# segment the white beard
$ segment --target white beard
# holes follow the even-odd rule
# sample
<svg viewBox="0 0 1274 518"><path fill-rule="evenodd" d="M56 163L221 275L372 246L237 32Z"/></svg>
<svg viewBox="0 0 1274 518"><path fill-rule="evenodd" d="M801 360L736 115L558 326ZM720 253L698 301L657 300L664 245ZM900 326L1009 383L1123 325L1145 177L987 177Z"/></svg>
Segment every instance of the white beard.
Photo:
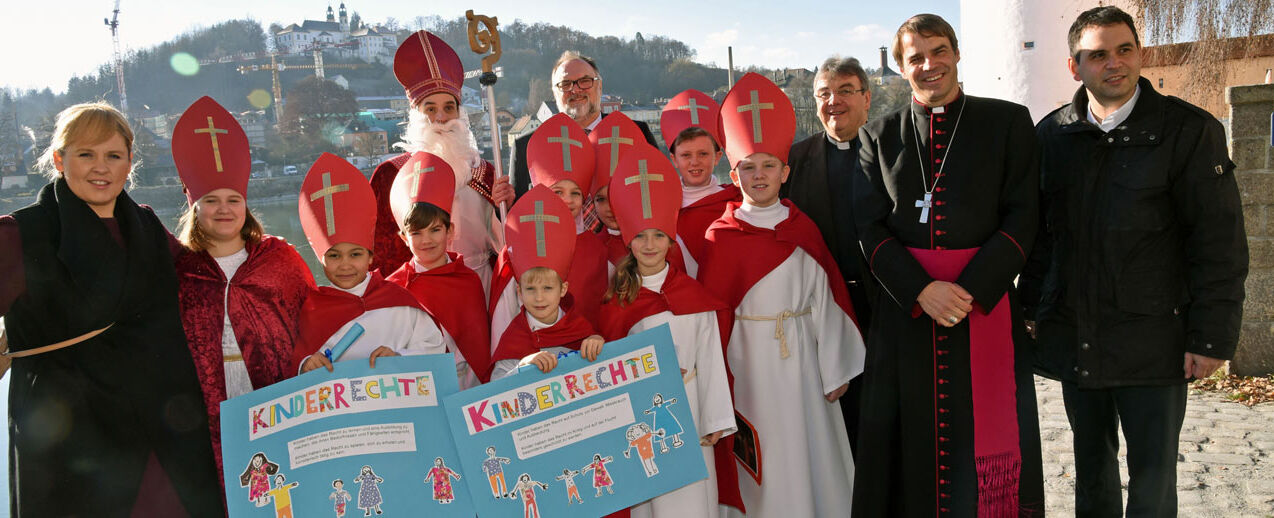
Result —
<svg viewBox="0 0 1274 518"><path fill-rule="evenodd" d="M472 168L479 166L482 159L469 125L467 112L463 107L459 107L459 117L445 123L433 123L426 115L415 109L409 110L408 124L403 134L403 142L397 143L394 147L409 152L424 151L438 156L448 163L455 175L457 191L466 186L472 175Z"/></svg>

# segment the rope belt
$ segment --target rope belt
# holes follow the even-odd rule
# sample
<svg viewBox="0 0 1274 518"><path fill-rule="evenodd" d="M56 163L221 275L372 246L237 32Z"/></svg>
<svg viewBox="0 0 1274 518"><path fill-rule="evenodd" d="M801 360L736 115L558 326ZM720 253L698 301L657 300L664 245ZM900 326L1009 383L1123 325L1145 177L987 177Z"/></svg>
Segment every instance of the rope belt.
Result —
<svg viewBox="0 0 1274 518"><path fill-rule="evenodd" d="M697 373L697 368L696 368L684 373L682 376L683 380L683 384L687 384L696 377Z"/></svg>
<svg viewBox="0 0 1274 518"><path fill-rule="evenodd" d="M240 362L244 361L242 354L232 354L230 355L223 355L223 363L237 362L236 361Z"/></svg>
<svg viewBox="0 0 1274 518"><path fill-rule="evenodd" d="M772 321L776 323L774 338L780 342L780 359L786 359L791 355L787 345L784 327L784 323L788 319L812 314L812 308L808 307L798 312L785 310L773 316L768 316L736 315L736 319L747 321L756 321L765 322Z"/></svg>

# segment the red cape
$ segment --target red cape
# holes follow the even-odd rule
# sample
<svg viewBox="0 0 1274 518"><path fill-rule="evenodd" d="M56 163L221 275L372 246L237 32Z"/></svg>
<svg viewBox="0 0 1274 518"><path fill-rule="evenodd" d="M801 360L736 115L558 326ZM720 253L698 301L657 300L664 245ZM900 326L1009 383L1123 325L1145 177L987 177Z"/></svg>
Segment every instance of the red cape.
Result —
<svg viewBox="0 0 1274 518"><path fill-rule="evenodd" d="M617 234L612 234L604 229L598 234L604 242L607 250L607 257L610 264L617 266L622 259L628 254L627 244L623 242L622 236Z"/></svg>
<svg viewBox="0 0 1274 518"><path fill-rule="evenodd" d="M485 297L480 279L477 274L464 265L462 256L448 251L450 262L444 266L417 273L412 261L405 263L385 280L407 289L455 340L457 346L472 370L482 382L487 382L490 372L490 329Z"/></svg>
<svg viewBox="0 0 1274 518"><path fill-rule="evenodd" d="M628 335L629 330L642 319L668 310L675 315L686 315L726 309L726 305L714 297L698 282L684 273L670 262L669 271L660 292L655 292L642 287L633 303L621 305L619 298L613 298L605 303L601 309L602 335L608 341L618 340Z"/></svg>
<svg viewBox="0 0 1274 518"><path fill-rule="evenodd" d="M609 280L607 264L607 247L596 233L587 230L577 235L575 251L567 278L569 284L568 291L572 296L576 313L590 323L595 329L598 325L600 308Z"/></svg>
<svg viewBox="0 0 1274 518"><path fill-rule="evenodd" d="M411 153L403 153L379 164L373 173L370 182L376 202L376 225L374 235L372 271L379 271L383 276L396 271L401 265L412 260L412 255L399 236L399 229L389 205L389 198L394 180L399 170L410 159ZM473 175L467 184L490 202L490 195L494 180L494 166L484 160L481 175ZM457 184L455 189L459 190L463 185Z"/></svg>
<svg viewBox="0 0 1274 518"><path fill-rule="evenodd" d="M344 325L368 311L384 308L402 306L425 310L412 294L401 286L388 282L377 271L369 272L370 280L362 298L332 287L318 287L310 293L302 309L300 337L293 349L291 361L294 369L309 356L318 351L325 342Z"/></svg>
<svg viewBox="0 0 1274 518"><path fill-rule="evenodd" d="M191 355L198 375L208 414L214 455L220 471L221 464L220 402L227 400L222 343L227 298L230 321L253 387L261 388L286 379L295 372L295 365L287 365L297 338L298 324L302 306L315 284L307 265L289 243L279 237L265 236L260 243L247 245L248 259L237 270L226 294L227 280L221 268L207 252L194 252L183 249L175 259L182 321Z"/></svg>
<svg viewBox="0 0 1274 518"><path fill-rule="evenodd" d="M736 218L735 211L742 202L727 202L721 217L710 225L705 235L706 241L712 244L704 261L700 263L699 280L709 292L723 299L729 310L717 312L723 348L728 348L733 322L733 312L753 285L780 265L799 247L819 264L827 275L834 300L857 325L856 318L842 277L815 223L787 199L781 201L789 210L789 218L777 224L774 230L754 226ZM733 457L733 435L717 443L715 450L720 503L743 509ZM727 360L727 378L732 390L734 379Z"/></svg>
<svg viewBox="0 0 1274 518"><path fill-rule="evenodd" d="M565 347L578 351L582 341L589 336L596 334L595 329L590 323L573 311L564 311L562 318L554 325L538 331L532 331L529 326L526 311L522 310L513 320L500 339L492 358L492 363L508 359L519 360L548 347Z"/></svg>
<svg viewBox="0 0 1274 518"><path fill-rule="evenodd" d="M701 264L705 259L707 241L705 234L711 224L723 215L726 202L742 202L742 197L739 188L731 184L725 185L721 191L705 197L688 206L681 209L678 216L677 231L688 253Z"/></svg>

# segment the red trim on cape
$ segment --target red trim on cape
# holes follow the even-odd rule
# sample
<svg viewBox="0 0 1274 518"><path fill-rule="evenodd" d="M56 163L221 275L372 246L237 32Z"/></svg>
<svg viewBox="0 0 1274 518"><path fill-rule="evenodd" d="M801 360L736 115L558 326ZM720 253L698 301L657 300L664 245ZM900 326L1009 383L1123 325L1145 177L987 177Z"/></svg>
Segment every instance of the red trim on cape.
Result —
<svg viewBox="0 0 1274 518"><path fill-rule="evenodd" d="M490 328L485 296L479 276L465 265L461 256L453 252L447 252L450 263L422 272L417 272L412 261L405 263L385 280L407 289L447 332L452 337L470 368L482 382L488 381L491 367L490 354Z"/></svg>
<svg viewBox="0 0 1274 518"><path fill-rule="evenodd" d="M1016 408L1015 361L1011 311L1007 292L988 314L980 309L969 314L970 372L973 415L975 468L978 482L978 517L1007 516L1017 514L1021 463L1020 439ZM939 250L907 248L932 278L954 283L979 249Z"/></svg>
<svg viewBox="0 0 1274 518"><path fill-rule="evenodd" d="M566 347L573 350L579 350L581 343L584 339L597 333L592 325L575 312L563 310L562 318L550 327L536 331L531 330L528 323L526 310L522 310L512 321L502 336L492 357L492 363L508 359L519 360L546 348L555 347Z"/></svg>
<svg viewBox="0 0 1274 518"><path fill-rule="evenodd" d="M716 299L698 282L687 275L675 265L669 262L667 276L659 293L646 288L641 288L636 299L631 303L621 305L619 298L613 298L605 303L601 309L601 329L603 337L608 341L617 340L627 336L632 327L645 318L669 310L675 315L686 315L727 309L725 304Z"/></svg>
<svg viewBox="0 0 1274 518"><path fill-rule="evenodd" d="M309 356L318 351L325 342L345 324L372 310L400 306L411 307L426 311L408 289L386 281L378 272L369 272L370 281L363 296L359 297L333 287L323 286L311 291L302 309L300 336L292 353L292 366L298 366Z"/></svg>
<svg viewBox="0 0 1274 518"><path fill-rule="evenodd" d="M737 218L735 212L742 202L728 202L721 216L708 229L705 235L706 241L712 244L704 261L700 263L699 280L710 293L722 299L728 310L717 312L723 349L728 349L734 317L733 311L752 287L786 260L798 247L813 258L822 268L828 277L828 284L837 305L858 325L843 279L815 223L787 199L779 201L789 209L789 217L776 225L774 230L754 226ZM734 436L728 436L714 447L718 477L719 502L744 510L732 454ZM734 377L727 362L727 378L733 395Z"/></svg>
<svg viewBox="0 0 1274 518"><path fill-rule="evenodd" d="M678 235L686 246L684 251L688 253L701 264L706 259L705 254L707 240L705 236L706 232L713 222L723 215L726 202L742 202L741 192L737 186L730 184L722 186L722 190L705 197L688 206L681 208L678 217Z"/></svg>

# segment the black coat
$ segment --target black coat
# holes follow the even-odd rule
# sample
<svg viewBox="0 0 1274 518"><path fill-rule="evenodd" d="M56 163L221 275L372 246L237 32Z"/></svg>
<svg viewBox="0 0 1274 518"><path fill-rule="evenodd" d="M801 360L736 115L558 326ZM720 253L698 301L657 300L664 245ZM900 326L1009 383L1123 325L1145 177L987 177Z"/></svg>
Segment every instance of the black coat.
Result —
<svg viewBox="0 0 1274 518"><path fill-rule="evenodd" d="M1088 98L1081 87L1070 104L1053 112L1036 125L1041 147L1041 235L1021 283L1027 314L1038 320L1038 369L1042 374L1092 387L1183 383L1184 352L1224 359L1232 358L1239 334L1248 257L1240 199L1222 125L1208 113L1177 98L1162 96L1142 77L1140 97L1126 121L1107 134L1087 120Z"/></svg>
<svg viewBox="0 0 1274 518"><path fill-rule="evenodd" d="M515 189L516 196L521 197L531 186L527 158L527 148L529 140L534 133L529 133L516 139L510 166L512 173L512 182ZM634 121L641 130L647 142L652 146L659 148L654 136L646 123L641 121Z"/></svg>
<svg viewBox="0 0 1274 518"><path fill-rule="evenodd" d="M153 453L191 516L219 516L224 514L202 395L178 312L177 280L166 231L157 217L121 193L117 199L114 215L127 247L121 249L97 215L59 179L40 190L37 203L13 213L20 231L25 288L4 316L12 350L22 350L52 344L114 323L110 329L79 344L13 361L9 405L11 513L15 516L128 516L138 495L149 456ZM147 487L142 500L155 491Z"/></svg>
<svg viewBox="0 0 1274 518"><path fill-rule="evenodd" d="M788 161L791 171L788 180L781 186L781 195L789 199L814 221L848 286L859 325L865 336L870 317L870 301L875 295L875 284L870 276L864 255L859 244L852 211L853 199L853 178L863 173L857 156L862 145L856 137L851 141L849 165L853 169L829 171L827 154L829 146L826 132L820 132L792 145Z"/></svg>

